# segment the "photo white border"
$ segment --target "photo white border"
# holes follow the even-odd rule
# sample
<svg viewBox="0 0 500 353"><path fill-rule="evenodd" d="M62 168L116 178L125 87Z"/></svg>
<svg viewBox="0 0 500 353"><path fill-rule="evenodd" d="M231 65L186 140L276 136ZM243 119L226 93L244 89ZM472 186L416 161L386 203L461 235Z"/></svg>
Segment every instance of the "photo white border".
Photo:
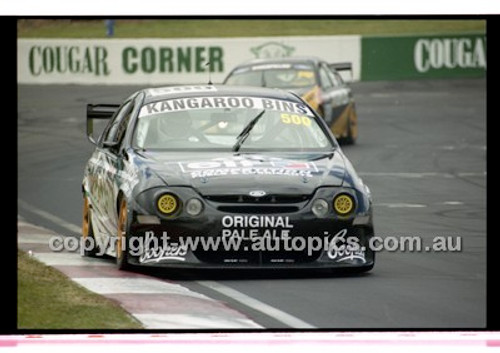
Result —
<svg viewBox="0 0 500 353"><path fill-rule="evenodd" d="M15 1L3 1L0 6L0 15L29 16L104 16L108 15L145 16L171 16L188 15L192 16L243 15L297 15L301 16L310 15L330 16L343 15L479 15L500 13L500 2L488 0L460 1L444 0L437 1L433 0L404 1L396 0L339 0L335 1L315 0L310 0L305 3L301 1L282 1L255 0L249 1L215 0L206 1L200 0L167 1L149 0L143 0L139 3L132 0L109 1L95 0L76 1L48 0L40 1L32 0L19 0Z"/></svg>

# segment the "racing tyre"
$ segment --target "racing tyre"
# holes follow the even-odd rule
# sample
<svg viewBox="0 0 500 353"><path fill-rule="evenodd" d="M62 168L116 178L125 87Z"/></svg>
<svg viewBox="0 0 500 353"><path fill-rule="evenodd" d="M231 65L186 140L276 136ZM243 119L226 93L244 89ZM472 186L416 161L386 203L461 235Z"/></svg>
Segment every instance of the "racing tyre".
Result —
<svg viewBox="0 0 500 353"><path fill-rule="evenodd" d="M353 136L351 126L351 121L349 118L347 130L347 134L346 136L341 138L339 142L340 142L345 145L350 145L355 144L356 139Z"/></svg>
<svg viewBox="0 0 500 353"><path fill-rule="evenodd" d="M118 269L122 270L126 270L130 268L128 261L127 235L128 227L128 211L126 199L122 198L120 202L119 212L118 217L118 222L116 244L116 262Z"/></svg>
<svg viewBox="0 0 500 353"><path fill-rule="evenodd" d="M339 276L350 276L354 275L363 274L370 271L374 268L374 263L370 264L372 265L358 267L340 268L333 268L329 269L329 274L336 277Z"/></svg>
<svg viewBox="0 0 500 353"><path fill-rule="evenodd" d="M368 272L372 270L374 266L374 262L372 265L359 267L347 269L346 270L348 274L359 274Z"/></svg>
<svg viewBox="0 0 500 353"><path fill-rule="evenodd" d="M82 237L83 243L82 241L84 247L83 256L88 257L96 257L99 250L98 246L95 239L93 229L91 218L91 210L88 199L85 195L83 201L82 226Z"/></svg>

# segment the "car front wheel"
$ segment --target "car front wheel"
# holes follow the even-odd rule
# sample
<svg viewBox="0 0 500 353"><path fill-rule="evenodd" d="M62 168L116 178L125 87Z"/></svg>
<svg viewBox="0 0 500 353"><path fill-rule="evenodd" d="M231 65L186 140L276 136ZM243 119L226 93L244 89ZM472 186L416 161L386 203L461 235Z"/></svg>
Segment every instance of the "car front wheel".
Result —
<svg viewBox="0 0 500 353"><path fill-rule="evenodd" d="M91 208L87 197L84 194L83 201L82 226L82 236L84 249L83 256L88 257L95 257L98 252L98 248L97 244L95 240L91 218Z"/></svg>
<svg viewBox="0 0 500 353"><path fill-rule="evenodd" d="M128 212L127 203L124 197L120 202L119 212L118 217L118 222L116 244L116 261L118 269L123 270L129 269L130 265L128 263L127 235L128 225Z"/></svg>

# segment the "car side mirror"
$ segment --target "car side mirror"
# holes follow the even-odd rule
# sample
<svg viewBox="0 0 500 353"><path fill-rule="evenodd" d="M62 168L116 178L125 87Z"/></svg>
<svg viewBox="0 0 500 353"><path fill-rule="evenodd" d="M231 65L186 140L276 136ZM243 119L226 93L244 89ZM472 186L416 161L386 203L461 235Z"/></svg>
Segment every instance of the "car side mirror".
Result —
<svg viewBox="0 0 500 353"><path fill-rule="evenodd" d="M104 141L103 143L103 147L108 148L114 148L118 147L119 143L120 142L112 141Z"/></svg>
<svg viewBox="0 0 500 353"><path fill-rule="evenodd" d="M95 137L93 135L93 120L91 119L87 119L87 127L86 129L87 133L87 137L90 142L95 145L97 145L97 141Z"/></svg>
<svg viewBox="0 0 500 353"><path fill-rule="evenodd" d="M116 153L118 152L118 150L120 143L116 141L104 141L102 144L102 145L104 148L108 148L111 152Z"/></svg>

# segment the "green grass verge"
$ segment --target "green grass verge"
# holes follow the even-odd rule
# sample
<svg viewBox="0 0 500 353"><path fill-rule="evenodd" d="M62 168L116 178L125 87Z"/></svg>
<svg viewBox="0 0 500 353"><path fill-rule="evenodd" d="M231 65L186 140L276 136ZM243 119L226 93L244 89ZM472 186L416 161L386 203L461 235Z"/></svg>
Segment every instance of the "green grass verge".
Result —
<svg viewBox="0 0 500 353"><path fill-rule="evenodd" d="M19 329L139 329L143 327L116 303L99 295L92 293L73 282L60 272L35 260L22 251L18 251L18 313L17 324Z"/></svg>
<svg viewBox="0 0 500 353"><path fill-rule="evenodd" d="M213 37L284 36L293 35L346 35L350 34L371 35L418 34L447 34L469 32L486 32L486 20L383 20L317 20L279 19L267 20L203 19L199 20L181 19L151 20L117 20L115 27L115 38L141 38L148 37L152 38ZM104 20L45 20L23 19L18 21L18 37L23 38L104 38L106 34Z"/></svg>

